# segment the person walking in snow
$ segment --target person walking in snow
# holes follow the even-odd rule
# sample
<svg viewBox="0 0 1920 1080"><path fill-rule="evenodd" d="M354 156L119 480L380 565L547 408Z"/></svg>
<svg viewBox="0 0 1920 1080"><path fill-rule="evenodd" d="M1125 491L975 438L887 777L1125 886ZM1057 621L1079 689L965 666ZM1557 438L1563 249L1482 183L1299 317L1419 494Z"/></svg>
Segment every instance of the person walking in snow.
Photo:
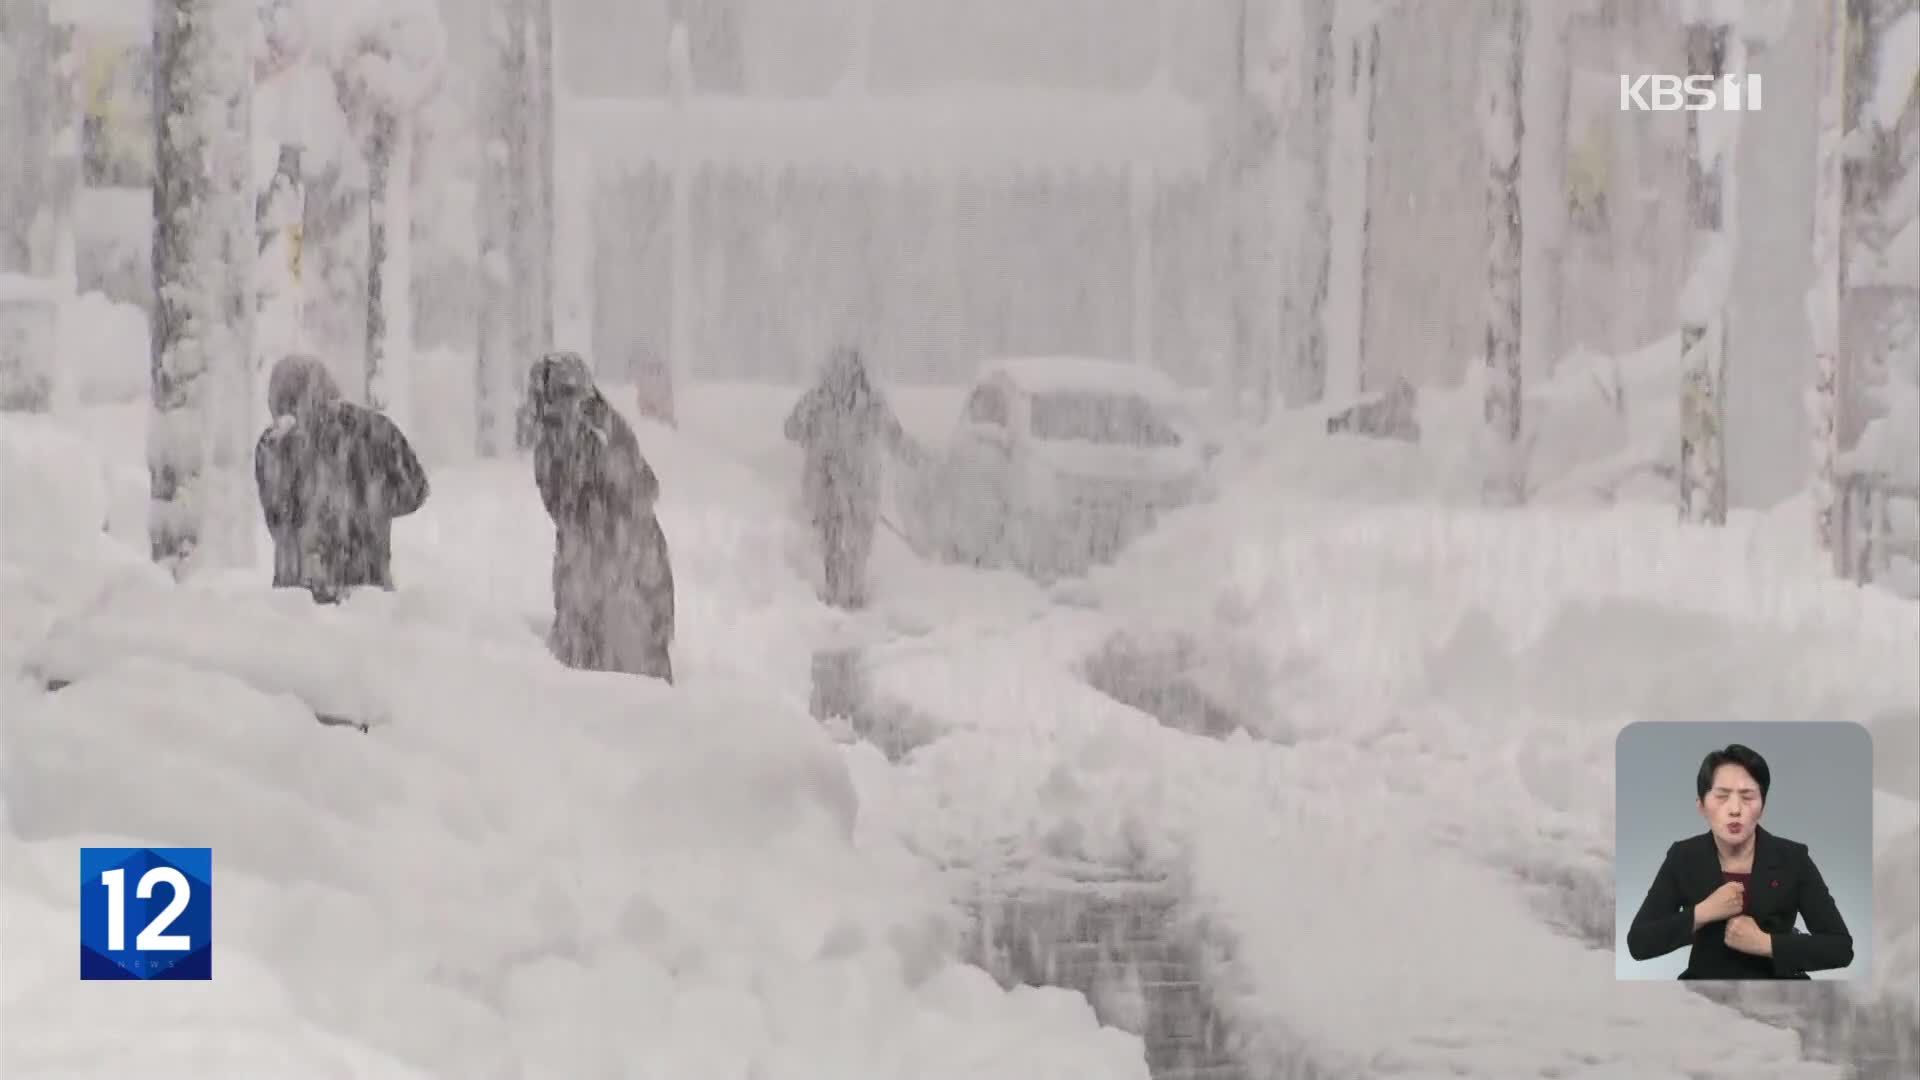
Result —
<svg viewBox="0 0 1920 1080"><path fill-rule="evenodd" d="M392 420L376 411L343 400L337 385L318 357L296 353L282 358L269 374L268 403L274 421L256 442L254 465L260 504L274 547L273 588L306 588L317 602L338 603L352 587L369 585L392 590L391 521L417 511L429 495L428 478L406 437Z"/></svg>
<svg viewBox="0 0 1920 1080"><path fill-rule="evenodd" d="M802 479L804 505L822 544L826 602L849 610L866 606L866 565L871 552L879 513L883 448L916 466L924 458L869 377L863 357L854 348L840 347L831 352L819 381L800 398L785 421L785 438L802 446L805 456Z"/></svg>
<svg viewBox="0 0 1920 1080"><path fill-rule="evenodd" d="M674 633L674 587L667 541L654 510L659 492L658 479L641 452L632 429L596 387L583 359L571 351L544 355L531 369L527 394L535 424L534 473L541 498L556 530L552 578L555 616L548 644L557 658L572 668L651 676L672 684L670 649Z"/></svg>

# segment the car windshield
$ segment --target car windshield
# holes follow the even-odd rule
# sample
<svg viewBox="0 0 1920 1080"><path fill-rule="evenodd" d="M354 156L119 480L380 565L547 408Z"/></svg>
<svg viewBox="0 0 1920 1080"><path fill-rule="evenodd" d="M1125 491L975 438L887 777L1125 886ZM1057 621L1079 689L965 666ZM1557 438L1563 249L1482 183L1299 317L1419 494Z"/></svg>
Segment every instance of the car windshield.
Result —
<svg viewBox="0 0 1920 1080"><path fill-rule="evenodd" d="M1180 437L1150 403L1137 395L1076 391L1057 391L1034 395L1031 404L1031 430L1034 437L1042 440L1083 441L1100 444L1142 447L1169 447L1180 445Z"/></svg>

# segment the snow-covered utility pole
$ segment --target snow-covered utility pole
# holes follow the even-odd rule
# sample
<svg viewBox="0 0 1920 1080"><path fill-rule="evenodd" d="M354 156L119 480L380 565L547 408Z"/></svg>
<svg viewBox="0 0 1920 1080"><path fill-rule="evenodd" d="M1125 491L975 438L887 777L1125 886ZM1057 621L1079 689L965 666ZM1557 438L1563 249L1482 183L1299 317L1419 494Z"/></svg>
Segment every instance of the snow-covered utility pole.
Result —
<svg viewBox="0 0 1920 1080"><path fill-rule="evenodd" d="M1330 393L1347 398L1363 391L1364 338L1369 240L1369 172L1373 135L1374 82L1378 53L1379 0L1338 0L1331 6L1332 44L1336 73L1330 121L1331 152L1328 187L1331 229L1327 299L1323 310L1327 356L1327 385Z"/></svg>
<svg viewBox="0 0 1920 1080"><path fill-rule="evenodd" d="M1843 404L1846 388L1840 356L1840 308L1845 272L1843 233L1845 192L1842 147L1846 131L1845 100L1848 5L1836 3L1823 9L1818 64L1818 122L1812 250L1815 273L1806 301L1814 353L1814 380L1808 398L1813 460L1812 500L1816 538L1824 550L1834 551L1837 537L1835 520Z"/></svg>
<svg viewBox="0 0 1920 1080"><path fill-rule="evenodd" d="M1740 114L1739 110L1686 111L1689 209L1691 218L1690 267L1680 302L1681 371L1679 496L1681 519L1692 523L1725 524L1727 508L1726 451L1724 439L1727 313L1735 239L1733 152ZM1724 73L1742 73L1745 46L1717 5L1689 5L1685 30L1688 75L1709 77L1717 84Z"/></svg>
<svg viewBox="0 0 1920 1080"><path fill-rule="evenodd" d="M257 248L251 169L251 52L237 44L253 40L257 15L253 0L155 0L153 24L156 134L153 243L155 302L151 362L153 410L149 428L150 536L152 558L180 578L210 561L247 559L254 531L250 460L254 436L250 418L253 309L251 279Z"/></svg>
<svg viewBox="0 0 1920 1080"><path fill-rule="evenodd" d="M1490 37L1488 54L1482 66L1482 137L1487 166L1487 276L1485 348L1486 380L1484 411L1487 456L1484 494L1494 505L1519 505L1525 501L1526 483L1522 425L1523 378L1521 344L1523 271L1521 201L1521 148L1524 134L1523 103L1523 66L1528 19L1522 0L1502 0Z"/></svg>

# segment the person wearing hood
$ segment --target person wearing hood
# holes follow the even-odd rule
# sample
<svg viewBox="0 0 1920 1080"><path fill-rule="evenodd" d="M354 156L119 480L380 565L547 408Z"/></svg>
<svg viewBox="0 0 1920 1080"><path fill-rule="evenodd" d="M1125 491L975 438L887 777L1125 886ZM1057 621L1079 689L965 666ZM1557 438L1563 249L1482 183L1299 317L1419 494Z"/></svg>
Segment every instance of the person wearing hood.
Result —
<svg viewBox="0 0 1920 1080"><path fill-rule="evenodd" d="M391 520L417 511L429 495L429 481L408 440L392 420L376 411L347 402L322 362L314 356L295 354L280 359L269 376L268 403L274 421L255 444L254 466L261 507L274 547L274 588L306 588L318 602L337 603L351 588L370 585L389 590L394 587L391 565Z"/></svg>
<svg viewBox="0 0 1920 1080"><path fill-rule="evenodd" d="M534 428L534 473L541 499L556 528L552 581L555 615L548 646L562 663L578 669L629 673L673 682L670 653L675 621L674 585L667 541L654 510L659 494L659 481L641 452L633 430L596 387L583 358L572 352L549 353L532 366L526 398Z"/></svg>
<svg viewBox="0 0 1920 1080"><path fill-rule="evenodd" d="M851 610L864 607L867 598L866 567L872 549L880 507L883 448L913 463L923 457L880 392L873 386L860 352L843 346L832 352L818 382L800 398L785 421L785 438L800 445L805 453L802 482L804 504L822 545L826 603Z"/></svg>

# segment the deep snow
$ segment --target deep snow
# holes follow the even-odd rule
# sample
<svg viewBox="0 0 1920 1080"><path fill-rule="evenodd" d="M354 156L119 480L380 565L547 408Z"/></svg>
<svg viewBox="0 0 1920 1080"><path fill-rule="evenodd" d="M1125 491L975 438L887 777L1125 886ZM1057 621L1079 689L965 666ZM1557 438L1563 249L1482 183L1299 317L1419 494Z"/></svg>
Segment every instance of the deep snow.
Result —
<svg viewBox="0 0 1920 1080"><path fill-rule="evenodd" d="M99 407L66 421L8 416L0 427L0 658L7 672L0 745L5 1071L123 1075L134 1035L160 1039L144 1059L163 1073L745 1077L1145 1076L1140 1040L1097 1024L1085 1000L1062 991L999 991L983 971L954 964L965 898L981 886L1084 862L1143 861L1175 870L1207 935L1231 951L1222 985L1255 1061L1297 1059L1371 1074L1833 1076L1834 1068L1801 1061L1796 1037L1669 985L1615 984L1606 945L1583 940L1590 923L1612 920L1609 817L1614 733L1627 721L1719 715L1868 719L1885 746L1920 729L1920 617L1910 602L1831 581L1806 543L1800 504L1713 530L1680 529L1667 505L1565 505L1498 516L1449 501L1447 452L1318 435L1305 415L1229 452L1223 501L1174 514L1112 567L1047 590L1009 574L925 565L884 533L874 566L880 610L851 619L819 606L790 501L795 463L777 428L793 389L693 387L683 396L681 432L637 424L657 471L680 590L679 688L561 670L540 649L551 533L522 465L442 460L426 510L396 525L397 594L362 596L335 612L265 590L259 568L177 588L143 560L139 407ZM107 842L212 844L221 886L216 981L169 999L72 980L75 847ZM1116 633L1193 639L1252 730L1224 741L1175 732L1091 689L1078 669ZM1919 775L1884 753L1877 818L1883 859L1870 998L1912 993L1920 920L1909 872L1920 848ZM912 710L940 738L894 765L868 744L839 746L803 712L815 649L858 646L876 700ZM895 398L913 433L936 442L952 422L960 391L902 391ZM1609 429L1546 459L1560 482L1640 441ZM369 734L314 723L316 710L373 723ZM75 683L53 695L17 675L24 667Z"/></svg>

